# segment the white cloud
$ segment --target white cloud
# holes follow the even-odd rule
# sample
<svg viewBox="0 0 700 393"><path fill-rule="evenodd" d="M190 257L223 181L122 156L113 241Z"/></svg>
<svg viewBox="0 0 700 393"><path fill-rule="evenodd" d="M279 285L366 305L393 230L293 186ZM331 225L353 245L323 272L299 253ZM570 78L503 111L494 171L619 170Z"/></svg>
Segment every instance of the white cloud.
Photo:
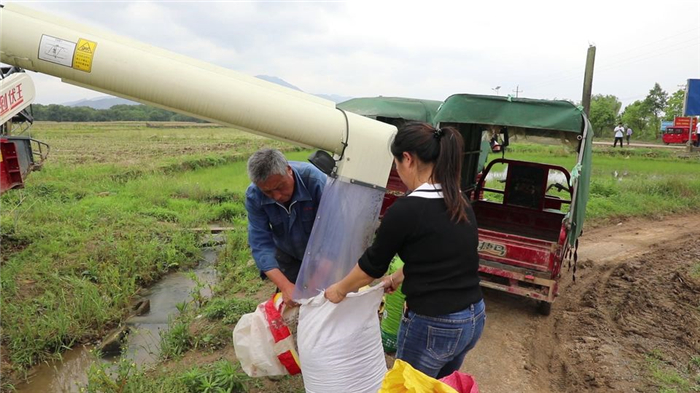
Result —
<svg viewBox="0 0 700 393"><path fill-rule="evenodd" d="M363 1L338 3L319 2L23 2L29 7L108 30L150 44L252 75L262 74L278 76L308 92L337 94L347 96L395 95L436 99L443 99L454 93L493 94L492 88L501 85L500 94L514 94L517 85L524 97L580 99L586 54L589 43L597 45L596 68L593 93L617 95L626 104L644 97L656 81L670 93L687 79L700 77L700 26L687 18L691 15L700 15L700 2L692 0L668 0L662 3L647 1L529 1L460 2L435 0L428 2ZM38 102L57 103L73 100L76 96L92 94L43 78L37 79Z"/></svg>

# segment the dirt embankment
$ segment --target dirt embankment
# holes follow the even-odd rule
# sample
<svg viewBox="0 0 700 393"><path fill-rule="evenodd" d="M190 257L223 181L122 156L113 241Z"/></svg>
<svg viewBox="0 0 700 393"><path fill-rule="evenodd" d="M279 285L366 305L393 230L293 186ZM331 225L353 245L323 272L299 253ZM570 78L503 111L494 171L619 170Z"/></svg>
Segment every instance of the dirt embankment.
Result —
<svg viewBox="0 0 700 393"><path fill-rule="evenodd" d="M700 261L700 246L684 241L673 242L644 255L626 260L612 266L596 266L590 269L585 280L578 285L580 291L569 299L563 311L555 316L553 341L557 348L547 363L547 368L551 375L552 386L563 392L596 391L659 391L651 375L651 358L662 361L675 370L684 370L691 362L692 357L700 354L700 278L694 270Z"/></svg>
<svg viewBox="0 0 700 393"><path fill-rule="evenodd" d="M473 374L484 392L598 392L621 391L658 392L661 385L653 370L677 370L692 388L700 373L700 316L700 215L686 217L675 217L657 221L633 220L589 231L582 236L576 282L565 266L562 272L560 295L554 304L549 318L537 315L534 302L495 291L486 291L487 323L483 336L476 348L467 355L462 371Z"/></svg>

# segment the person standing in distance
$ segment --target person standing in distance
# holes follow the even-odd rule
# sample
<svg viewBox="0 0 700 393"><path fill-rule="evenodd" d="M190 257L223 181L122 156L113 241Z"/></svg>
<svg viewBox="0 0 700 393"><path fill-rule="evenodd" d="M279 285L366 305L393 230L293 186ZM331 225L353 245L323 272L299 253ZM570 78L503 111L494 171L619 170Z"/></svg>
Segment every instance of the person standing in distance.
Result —
<svg viewBox="0 0 700 393"><path fill-rule="evenodd" d="M295 305L292 299L295 284L327 179L326 175L309 163L288 161L280 151L275 149L261 149L253 154L248 160L247 169L251 183L246 191L245 206L248 216L248 241L254 259L263 279L268 278L277 286L282 293L285 304L289 306Z"/></svg>
<svg viewBox="0 0 700 393"><path fill-rule="evenodd" d="M475 346L481 335L485 322L485 307L479 283L478 271L479 265L477 224L473 210L461 190L460 183L464 142L459 132L451 127L435 128L428 124L417 122L407 124L398 131L391 147L398 174L411 193L397 200L385 213L373 243L363 254L351 272L344 278L326 289L325 297L334 304L342 301L349 292L353 292L385 274L394 255L398 254L405 264L403 268L383 279L385 291L392 292L403 282L402 290L406 297L406 308L399 328L396 356L427 375L439 379L459 369L467 352Z"/></svg>
<svg viewBox="0 0 700 393"><path fill-rule="evenodd" d="M621 149L623 146L623 137L625 130L622 124L623 123L619 123L617 127L615 127L614 132L614 143L613 147L616 147L618 142L619 141Z"/></svg>
<svg viewBox="0 0 700 393"><path fill-rule="evenodd" d="M626 136L627 146L629 146L631 137L632 133L633 135L633 130L628 125L626 132Z"/></svg>

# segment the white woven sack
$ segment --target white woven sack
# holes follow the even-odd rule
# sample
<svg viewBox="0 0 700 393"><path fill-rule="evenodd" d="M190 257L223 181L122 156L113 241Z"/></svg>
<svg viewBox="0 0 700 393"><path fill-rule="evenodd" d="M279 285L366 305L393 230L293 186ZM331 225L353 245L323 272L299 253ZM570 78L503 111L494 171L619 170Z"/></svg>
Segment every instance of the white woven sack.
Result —
<svg viewBox="0 0 700 393"><path fill-rule="evenodd" d="M337 392L376 393L380 388L387 369L382 345L379 321L377 312L383 295L383 287L379 285L361 292L349 294L342 302L335 304L325 299L323 293L302 302L299 314L298 336L297 340L303 378L306 391L310 393L333 393Z"/></svg>

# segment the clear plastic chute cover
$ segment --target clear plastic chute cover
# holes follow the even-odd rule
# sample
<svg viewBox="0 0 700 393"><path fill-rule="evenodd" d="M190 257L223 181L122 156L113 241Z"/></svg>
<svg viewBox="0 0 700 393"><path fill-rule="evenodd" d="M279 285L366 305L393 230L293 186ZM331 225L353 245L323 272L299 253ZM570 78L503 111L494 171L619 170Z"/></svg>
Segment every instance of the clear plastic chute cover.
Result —
<svg viewBox="0 0 700 393"><path fill-rule="evenodd" d="M329 178L324 190L297 280L294 295L294 299L306 299L316 295L348 274L373 239L384 195L384 190L351 183L340 179Z"/></svg>

